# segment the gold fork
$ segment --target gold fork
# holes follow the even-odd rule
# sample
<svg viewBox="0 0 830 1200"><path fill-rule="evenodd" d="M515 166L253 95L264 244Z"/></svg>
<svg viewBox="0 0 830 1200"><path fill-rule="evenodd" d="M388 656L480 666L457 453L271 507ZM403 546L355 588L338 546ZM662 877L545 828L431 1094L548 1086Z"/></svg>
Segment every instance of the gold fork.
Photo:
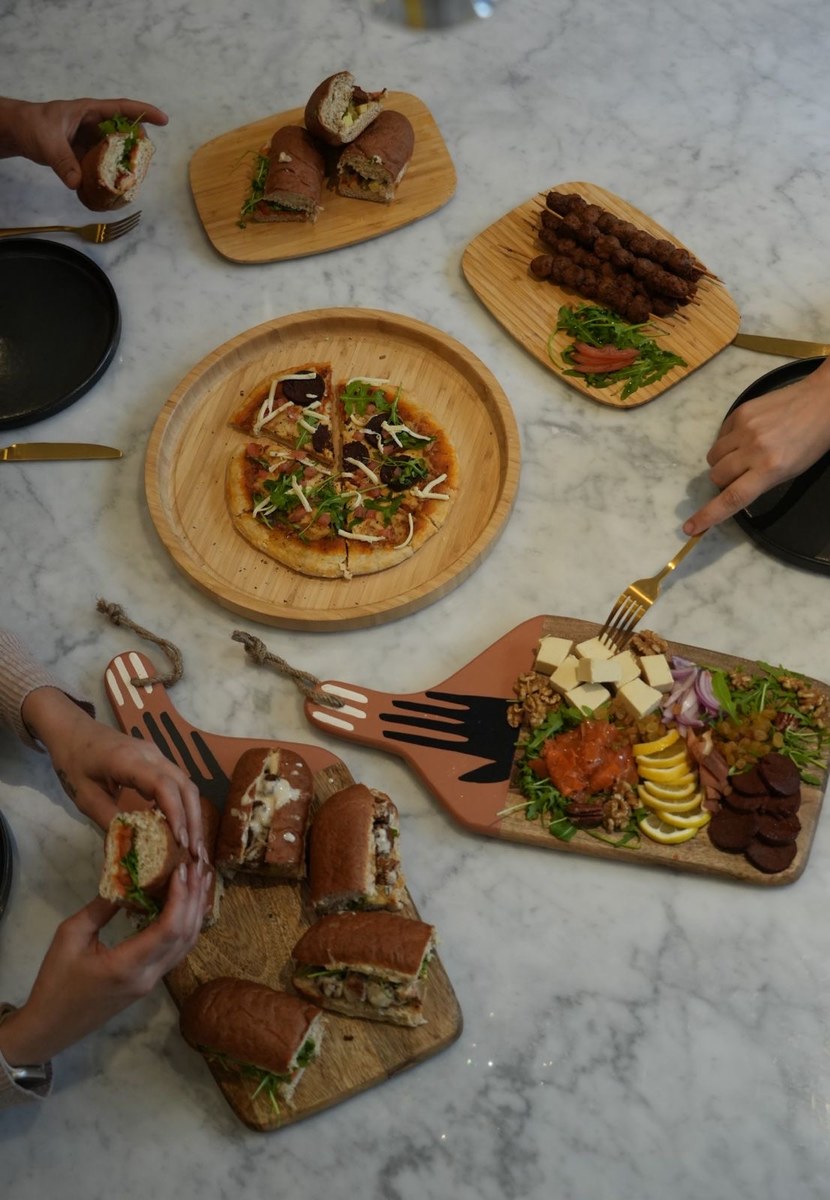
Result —
<svg viewBox="0 0 830 1200"><path fill-rule="evenodd" d="M99 244L113 241L129 233L138 225L142 215L140 210L118 221L95 223L82 226L58 225L30 227L23 227L0 229L0 238L42 233L65 232L76 234L86 241Z"/></svg>
<svg viewBox="0 0 830 1200"><path fill-rule="evenodd" d="M599 640L618 651L623 650L632 636L634 629L659 595L661 582L682 560L697 543L704 534L691 537L674 557L655 576L634 581L620 594L598 636Z"/></svg>

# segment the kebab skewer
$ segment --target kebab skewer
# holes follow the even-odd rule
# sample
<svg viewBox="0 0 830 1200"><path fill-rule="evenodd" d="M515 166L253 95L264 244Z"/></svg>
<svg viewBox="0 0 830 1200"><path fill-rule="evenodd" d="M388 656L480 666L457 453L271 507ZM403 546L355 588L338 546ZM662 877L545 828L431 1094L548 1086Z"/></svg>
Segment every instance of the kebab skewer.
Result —
<svg viewBox="0 0 830 1200"><path fill-rule="evenodd" d="M580 244L566 232L566 227L557 220L555 224L544 222L539 232L540 239L556 254L565 256L580 266L596 272L603 278L610 278L616 282L619 298L640 296L647 300L650 312L661 317L668 317L674 313L679 302L660 294L652 294L648 288L648 281L642 281L624 269L617 269L612 259L601 257L596 251L596 246L591 250ZM547 256L540 256L531 265L532 273L538 278L545 278L541 262Z"/></svg>
<svg viewBox="0 0 830 1200"><path fill-rule="evenodd" d="M596 205L588 203L576 193L560 193L552 190L546 197L547 208L562 217L575 214L585 223L595 225L600 233L615 236L626 249L639 256L649 258L682 278L695 283L708 272L685 248L677 246L666 239L659 239Z"/></svg>

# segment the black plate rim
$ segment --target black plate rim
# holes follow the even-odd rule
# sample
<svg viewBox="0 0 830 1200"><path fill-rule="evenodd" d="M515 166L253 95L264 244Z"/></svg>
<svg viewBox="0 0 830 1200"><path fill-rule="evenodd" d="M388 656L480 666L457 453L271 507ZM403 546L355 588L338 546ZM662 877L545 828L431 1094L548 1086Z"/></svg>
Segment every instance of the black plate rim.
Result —
<svg viewBox="0 0 830 1200"><path fill-rule="evenodd" d="M6 908L12 881L12 851L11 832L1 810L0 812L0 918L1 920Z"/></svg>
<svg viewBox="0 0 830 1200"><path fill-rule="evenodd" d="M70 406L88 392L103 375L113 360L119 344L121 332L121 315L119 303L113 285L101 267L88 256L74 248L49 239L23 237L0 240L0 259L15 252L18 256L24 252L35 258L52 259L70 263L82 270L100 286L106 297L111 315L111 327L105 351L88 376L68 392L47 404L32 406L22 420L19 414L9 417L0 416L0 429L20 428L48 418Z"/></svg>
<svg viewBox="0 0 830 1200"><path fill-rule="evenodd" d="M791 361L774 368L757 379L744 390L729 408L726 417L744 403L776 389L794 383L810 374L825 361L824 355ZM766 535L755 526L752 515L746 508L734 515L735 522L753 541L775 557L813 572L830 574L830 564L792 550Z"/></svg>

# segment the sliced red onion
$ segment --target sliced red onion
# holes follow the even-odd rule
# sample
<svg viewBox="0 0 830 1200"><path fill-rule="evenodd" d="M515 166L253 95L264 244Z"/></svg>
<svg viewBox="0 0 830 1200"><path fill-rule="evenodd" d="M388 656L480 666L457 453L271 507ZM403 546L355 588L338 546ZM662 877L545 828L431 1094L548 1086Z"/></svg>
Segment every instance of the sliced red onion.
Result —
<svg viewBox="0 0 830 1200"><path fill-rule="evenodd" d="M720 704L715 695L713 690L711 673L706 670L701 670L698 675L695 682L695 689L699 700L709 715L716 715L720 710Z"/></svg>

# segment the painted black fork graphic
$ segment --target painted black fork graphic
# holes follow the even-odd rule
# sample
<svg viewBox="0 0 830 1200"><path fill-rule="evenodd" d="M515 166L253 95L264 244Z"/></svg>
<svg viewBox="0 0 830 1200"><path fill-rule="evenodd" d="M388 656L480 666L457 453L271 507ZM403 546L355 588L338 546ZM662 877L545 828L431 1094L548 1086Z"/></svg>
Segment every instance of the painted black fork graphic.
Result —
<svg viewBox="0 0 830 1200"><path fill-rule="evenodd" d="M450 751L489 760L460 777L461 781L475 783L494 783L508 780L515 751L516 730L507 723L507 710L512 701L502 698L428 691L423 694L429 699L441 703L429 704L414 700L396 699L391 701L394 712L382 711L378 717L382 723L422 730L445 735L441 737L383 729L383 737L393 741Z"/></svg>
<svg viewBox="0 0 830 1200"><path fill-rule="evenodd" d="M190 735L194 747L204 765L204 770L198 764L184 737L169 713L162 712L158 720L154 714L146 711L141 717L146 731L134 725L130 732L133 737L144 739L148 737L168 760L184 769L201 794L219 810L223 808L229 784L229 778L220 766L202 736L195 729Z"/></svg>

